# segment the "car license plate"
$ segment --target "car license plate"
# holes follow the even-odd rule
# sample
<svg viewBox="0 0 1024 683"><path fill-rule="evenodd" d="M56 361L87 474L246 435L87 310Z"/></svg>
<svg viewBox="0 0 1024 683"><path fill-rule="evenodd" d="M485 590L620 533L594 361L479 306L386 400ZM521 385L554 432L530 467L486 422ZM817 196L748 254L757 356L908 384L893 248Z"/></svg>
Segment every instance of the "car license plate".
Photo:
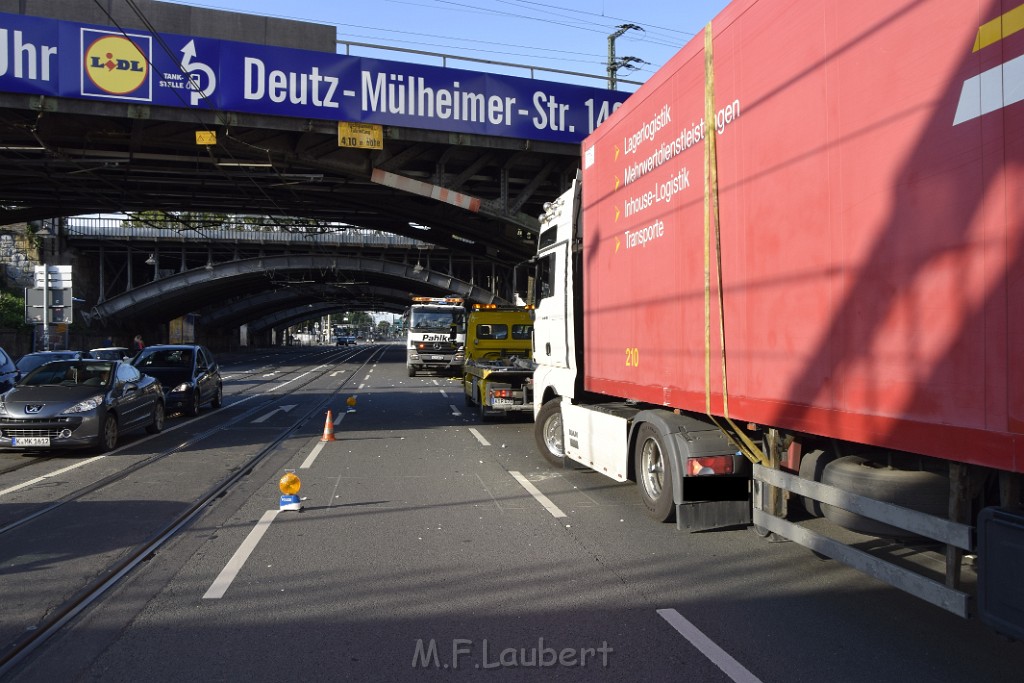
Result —
<svg viewBox="0 0 1024 683"><path fill-rule="evenodd" d="M50 437L14 437L12 440L12 447L50 447Z"/></svg>

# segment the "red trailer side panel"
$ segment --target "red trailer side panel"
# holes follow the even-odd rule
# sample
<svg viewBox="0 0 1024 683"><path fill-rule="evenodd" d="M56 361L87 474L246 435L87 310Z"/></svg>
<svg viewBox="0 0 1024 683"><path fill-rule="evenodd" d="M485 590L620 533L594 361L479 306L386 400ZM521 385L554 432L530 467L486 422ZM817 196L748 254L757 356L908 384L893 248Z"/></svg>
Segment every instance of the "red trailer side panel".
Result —
<svg viewBox="0 0 1024 683"><path fill-rule="evenodd" d="M584 143L585 361L588 390L694 411L724 414L740 419L1022 472L1021 434L1024 429L1024 374L1022 370L1024 263L1024 31L1009 31L1017 3L941 0L848 3L841 0L749 1L732 3L713 23L713 66L718 158L723 292L718 293L715 243L710 244L710 286L705 286L704 163L703 117L706 75L702 35L685 48Z"/></svg>

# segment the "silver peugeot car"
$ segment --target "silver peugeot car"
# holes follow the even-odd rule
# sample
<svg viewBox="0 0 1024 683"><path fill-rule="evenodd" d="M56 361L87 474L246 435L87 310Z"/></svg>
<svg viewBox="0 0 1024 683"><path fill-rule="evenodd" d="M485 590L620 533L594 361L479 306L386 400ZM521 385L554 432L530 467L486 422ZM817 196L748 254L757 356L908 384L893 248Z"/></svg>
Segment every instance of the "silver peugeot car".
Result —
<svg viewBox="0 0 1024 683"><path fill-rule="evenodd" d="M84 359L49 362L28 373L12 388L0 395L0 446L21 449L56 449L94 447L103 452L116 448L120 432L142 427L151 434L163 430L165 419L164 393L160 381L142 373L128 362Z"/></svg>

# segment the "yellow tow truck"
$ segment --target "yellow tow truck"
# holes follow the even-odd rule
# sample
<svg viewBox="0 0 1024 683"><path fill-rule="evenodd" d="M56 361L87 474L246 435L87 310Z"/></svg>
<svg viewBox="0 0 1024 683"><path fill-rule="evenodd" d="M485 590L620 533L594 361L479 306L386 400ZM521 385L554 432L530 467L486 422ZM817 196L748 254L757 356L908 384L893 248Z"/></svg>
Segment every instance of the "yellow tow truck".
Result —
<svg viewBox="0 0 1024 683"><path fill-rule="evenodd" d="M534 363L532 356L533 320L531 307L503 306L492 304L475 304L468 317L464 371L464 386L465 402L468 407L478 407L481 421L497 415L518 412L526 413L532 416L533 404L532 390Z"/></svg>

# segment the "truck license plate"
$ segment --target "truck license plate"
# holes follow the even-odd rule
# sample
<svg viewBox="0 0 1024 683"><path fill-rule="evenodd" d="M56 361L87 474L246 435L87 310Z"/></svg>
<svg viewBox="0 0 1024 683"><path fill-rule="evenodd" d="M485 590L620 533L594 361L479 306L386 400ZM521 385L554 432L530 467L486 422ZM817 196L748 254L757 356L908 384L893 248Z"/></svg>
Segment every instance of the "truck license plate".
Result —
<svg viewBox="0 0 1024 683"><path fill-rule="evenodd" d="M491 404L495 406L508 405L514 405L514 401L512 399L504 398L494 398Z"/></svg>
<svg viewBox="0 0 1024 683"><path fill-rule="evenodd" d="M12 447L50 447L50 437L14 437L12 440Z"/></svg>
<svg viewBox="0 0 1024 683"><path fill-rule="evenodd" d="M444 360L444 357L439 355L433 355L435 356L431 356L431 360L435 360L439 361Z"/></svg>

